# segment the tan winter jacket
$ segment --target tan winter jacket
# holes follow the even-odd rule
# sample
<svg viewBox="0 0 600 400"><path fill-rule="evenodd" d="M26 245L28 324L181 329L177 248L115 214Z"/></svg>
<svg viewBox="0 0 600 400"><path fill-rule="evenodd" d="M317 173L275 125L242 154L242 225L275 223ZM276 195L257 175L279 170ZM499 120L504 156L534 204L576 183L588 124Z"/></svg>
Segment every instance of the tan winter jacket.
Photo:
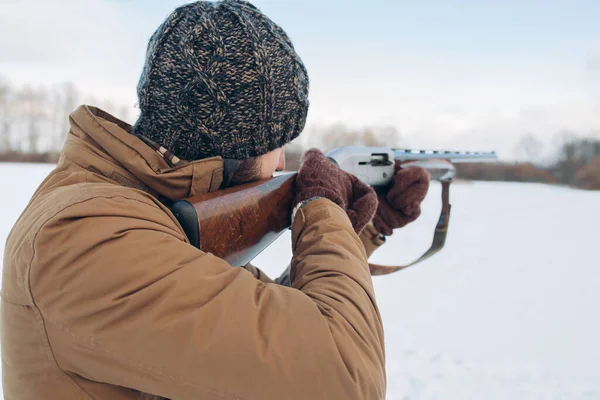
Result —
<svg viewBox="0 0 600 400"><path fill-rule="evenodd" d="M160 155L129 132L130 126L95 108L82 106L71 115L71 129L59 164L38 189L8 237L4 256L1 311L2 368L5 399L248 399L383 399L385 390L384 347L382 326L368 269L366 252L343 210L325 198L312 201L299 212L292 225L292 289L260 281L246 269L230 267L225 261L192 247L172 213L156 198L180 199L219 188L222 178L222 160L217 156L172 169Z"/></svg>

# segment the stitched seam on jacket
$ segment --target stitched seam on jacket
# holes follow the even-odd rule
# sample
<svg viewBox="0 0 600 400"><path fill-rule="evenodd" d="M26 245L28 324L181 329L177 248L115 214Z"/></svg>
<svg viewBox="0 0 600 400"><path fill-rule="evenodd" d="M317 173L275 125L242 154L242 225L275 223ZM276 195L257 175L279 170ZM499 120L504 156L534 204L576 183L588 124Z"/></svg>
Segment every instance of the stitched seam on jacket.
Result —
<svg viewBox="0 0 600 400"><path fill-rule="evenodd" d="M125 199L134 200L143 204L148 204L136 199L130 199L124 196L100 196L92 198L85 198L75 202L65 207L62 207L50 216L43 222L40 225L32 240L32 255L28 265L28 273L29 295L34 306L33 309L36 319L36 324L39 334L39 338L44 349L44 354L47 360L56 366L57 369L62 372L62 377L71 381L84 393L89 397L94 399L86 390L81 387L75 379L64 371L60 366L57 360L51 345L45 325L45 320L40 309L37 304L33 295L33 291L31 287L31 274L33 259L35 258L37 237L45 225L62 212L71 207L80 204L99 198L113 198L120 197ZM82 196L89 193L88 188L89 182L84 182L79 188Z"/></svg>
<svg viewBox="0 0 600 400"><path fill-rule="evenodd" d="M84 393L93 399L93 397L78 384L75 379L66 373L59 365L51 345L50 342L45 324L45 320L40 309L35 300L31 286L31 273L33 261L35 257L36 248L35 246L38 235L46 224L61 212L73 206L86 202L91 199L83 199L68 206L60 209L42 223L32 239L32 255L28 265L28 278L29 292L33 305L35 306L36 322L39 331L44 349L45 356L49 361L55 365L58 370L62 372L64 377L72 382Z"/></svg>
<svg viewBox="0 0 600 400"><path fill-rule="evenodd" d="M166 374L163 369L128 359L123 359L118 352L111 351L102 347L98 347L99 345L96 341L92 340L87 341L79 336L71 330L49 316L44 317L33 296L33 292L31 288L31 265L35 256L35 245L37 236L46 224L60 213L73 206L100 198L110 199L117 198L122 198L126 200L131 200L147 206L152 207L152 205L137 199L129 198L121 195L109 196L104 196L100 195L92 198L87 198L76 202L58 211L41 224L32 241L33 245L32 256L29 265L29 289L33 303L39 312L42 323L42 327L47 346L52 355L52 360L59 370L61 371L79 387L76 381L61 368L52 349L45 324L49 323L58 328L91 350L107 354L115 358L135 367L142 368L147 372L156 376L166 378L174 382L181 382L191 387L195 387L208 393L225 399L246 400L242 397L229 395L198 385L191 381Z"/></svg>
<svg viewBox="0 0 600 400"><path fill-rule="evenodd" d="M74 332L59 322L47 317L46 321L67 334L72 338L76 340L83 346L89 349L109 356L134 367L142 370L156 378L164 378L177 383L182 383L188 386L194 387L204 391L212 395L215 395L225 399L245 400L245 398L228 395L206 387L197 385L195 382L168 374L165 370L159 367L140 362L132 359L125 359L121 357L120 353L106 348L93 339L83 337Z"/></svg>
<svg viewBox="0 0 600 400"><path fill-rule="evenodd" d="M81 168L86 172L86 176L93 174L88 168L83 166L65 154L63 152L63 157L70 162L75 165ZM109 160L103 159L101 160L105 161L113 166L116 170L120 169L129 174L134 175L130 172L120 164L115 164ZM84 147L80 147L80 151L86 153L95 158L98 158L98 155L88 150ZM101 173L101 175L116 182L117 181L112 178ZM144 182L139 181L144 185Z"/></svg>

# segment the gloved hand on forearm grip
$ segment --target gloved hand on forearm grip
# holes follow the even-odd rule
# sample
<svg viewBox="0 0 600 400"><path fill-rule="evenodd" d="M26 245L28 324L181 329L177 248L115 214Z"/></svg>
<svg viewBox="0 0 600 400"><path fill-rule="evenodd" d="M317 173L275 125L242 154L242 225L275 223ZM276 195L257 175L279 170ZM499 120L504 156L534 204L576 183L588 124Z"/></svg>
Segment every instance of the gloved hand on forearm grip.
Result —
<svg viewBox="0 0 600 400"><path fill-rule="evenodd" d="M342 170L317 149L311 149L304 154L301 160L301 165L296 178L296 195L294 201L294 206L313 197L323 197L332 201L345 210L351 222L355 232L359 233L374 216L377 205L377 196L373 189L354 176Z"/></svg>
<svg viewBox="0 0 600 400"><path fill-rule="evenodd" d="M430 174L423 167L409 167L402 170L397 162L391 188L387 193L378 195L379 203L375 216L373 219L373 224L378 231L387 236L392 234L393 229L400 228L417 219L421 213L421 203L425 197L429 188Z"/></svg>

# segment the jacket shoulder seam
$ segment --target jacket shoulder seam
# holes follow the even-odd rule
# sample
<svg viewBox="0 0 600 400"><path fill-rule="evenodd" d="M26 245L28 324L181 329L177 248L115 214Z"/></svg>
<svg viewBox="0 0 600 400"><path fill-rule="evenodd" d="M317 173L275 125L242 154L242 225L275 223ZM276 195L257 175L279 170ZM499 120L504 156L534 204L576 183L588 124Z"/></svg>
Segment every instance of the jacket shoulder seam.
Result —
<svg viewBox="0 0 600 400"><path fill-rule="evenodd" d="M59 364L49 339L46 323L49 323L76 340L82 345L93 351L98 351L127 363L135 367L141 368L148 373L156 377L164 377L174 382L183 379L180 377L175 377L168 374L162 368L122 358L117 352L113 352L101 346L91 338L87 340L81 337L58 321L55 320L49 316L43 316L42 313L34 299L29 276L29 290L31 298L35 308L39 310L42 321L42 328L45 340L52 356L52 361L60 371L66 374L72 380L74 379L62 369ZM44 226L62 212L73 206L100 198L123 198L127 200L132 200L149 206L153 206L138 199L130 198L120 195L103 195L90 198L82 199L63 208L55 213L41 224L32 241L33 247L32 256L29 265L29 275L31 275L31 265L35 256L35 244L37 236ZM247 400L238 396L230 396L218 391L201 386L189 379L185 379L183 383L197 388L211 395L226 399ZM90 339L92 343L88 342Z"/></svg>
<svg viewBox="0 0 600 400"><path fill-rule="evenodd" d="M43 316L41 310L35 300L31 284L31 276L32 266L36 253L36 245L37 237L44 227L47 224L62 212L74 206L91 201L98 198L122 198L135 201L150 206L151 205L138 199L129 198L121 195L114 195L112 196L101 196L89 197L79 200L59 209L41 223L35 233L31 243L32 249L32 254L28 264L28 286L29 296L34 307L39 313L39 317L41 321L40 333L43 337L44 341L43 345L49 353L49 354L45 352L48 360L54 364L59 371L60 371L78 387L82 391L92 398L75 380L75 379L60 367L48 335L48 332L46 326L46 321L56 326L56 323L50 319ZM7 301L3 297L2 301Z"/></svg>

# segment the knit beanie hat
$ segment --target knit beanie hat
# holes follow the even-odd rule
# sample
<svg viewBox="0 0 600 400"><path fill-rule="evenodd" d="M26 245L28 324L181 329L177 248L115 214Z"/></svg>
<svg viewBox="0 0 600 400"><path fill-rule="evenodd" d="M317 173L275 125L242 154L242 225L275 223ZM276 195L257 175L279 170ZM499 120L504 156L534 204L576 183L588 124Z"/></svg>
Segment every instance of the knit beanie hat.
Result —
<svg viewBox="0 0 600 400"><path fill-rule="evenodd" d="M250 3L239 0L226 0L217 2L199 1L177 8L156 31L149 41L145 64L137 89L141 114L133 129L135 135L143 136L163 146L179 157L190 161L215 156L239 160L259 156L284 145L298 136L304 127L308 108L308 78L306 69L285 32Z"/></svg>

